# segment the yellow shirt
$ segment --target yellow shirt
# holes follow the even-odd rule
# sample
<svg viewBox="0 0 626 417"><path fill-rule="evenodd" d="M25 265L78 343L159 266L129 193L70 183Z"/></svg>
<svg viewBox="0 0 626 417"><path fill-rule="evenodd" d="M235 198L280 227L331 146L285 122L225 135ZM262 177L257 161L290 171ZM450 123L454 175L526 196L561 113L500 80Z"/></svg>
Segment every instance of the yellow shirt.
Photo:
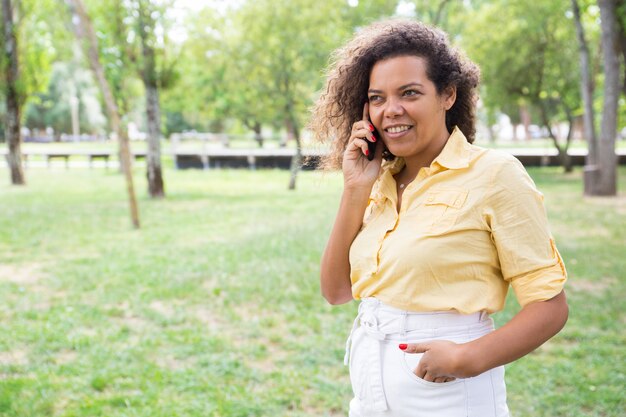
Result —
<svg viewBox="0 0 626 417"><path fill-rule="evenodd" d="M374 185L362 227L350 249L352 291L354 298L374 297L396 308L413 311L437 311L456 310L464 314L480 311L494 312L502 309L510 282L521 305L552 298L562 290L567 277L565 267L549 230L543 197L519 161L511 155L469 144L460 130L455 129L441 153L428 168L423 168L403 192L400 213L397 209L396 181L393 177L405 164L401 158L383 165L381 176Z"/></svg>

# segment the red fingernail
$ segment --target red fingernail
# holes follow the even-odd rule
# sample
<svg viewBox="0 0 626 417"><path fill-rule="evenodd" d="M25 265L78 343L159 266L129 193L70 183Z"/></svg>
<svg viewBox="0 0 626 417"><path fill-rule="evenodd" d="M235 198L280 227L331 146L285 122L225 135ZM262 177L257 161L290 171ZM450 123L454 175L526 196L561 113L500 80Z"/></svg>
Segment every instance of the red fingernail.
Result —
<svg viewBox="0 0 626 417"><path fill-rule="evenodd" d="M369 124L369 128L371 132L372 131L373 133L374 129L374 126L371 124Z"/></svg>
<svg viewBox="0 0 626 417"><path fill-rule="evenodd" d="M377 139L376 138L373 134L372 136L372 142L376 142Z"/></svg>
<svg viewBox="0 0 626 417"><path fill-rule="evenodd" d="M404 350L406 350L408 346L407 344L399 344L399 349Z"/></svg>
<svg viewBox="0 0 626 417"><path fill-rule="evenodd" d="M369 154L369 150L366 149L365 151L365 155L368 156Z"/></svg>

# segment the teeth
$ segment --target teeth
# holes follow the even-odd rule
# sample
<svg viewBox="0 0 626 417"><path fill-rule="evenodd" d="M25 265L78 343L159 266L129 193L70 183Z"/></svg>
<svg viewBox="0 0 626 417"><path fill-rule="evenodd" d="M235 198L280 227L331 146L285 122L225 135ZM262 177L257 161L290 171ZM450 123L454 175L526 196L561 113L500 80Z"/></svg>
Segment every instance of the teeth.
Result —
<svg viewBox="0 0 626 417"><path fill-rule="evenodd" d="M410 129L411 126L406 125L404 126L397 126L388 128L387 131L391 133L399 133L407 130Z"/></svg>

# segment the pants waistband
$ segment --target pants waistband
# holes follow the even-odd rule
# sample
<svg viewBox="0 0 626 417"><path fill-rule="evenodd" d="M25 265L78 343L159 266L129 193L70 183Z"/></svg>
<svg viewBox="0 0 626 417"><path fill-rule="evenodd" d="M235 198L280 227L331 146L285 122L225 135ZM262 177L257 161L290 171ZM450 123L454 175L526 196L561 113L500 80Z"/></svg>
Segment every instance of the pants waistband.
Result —
<svg viewBox="0 0 626 417"><path fill-rule="evenodd" d="M360 325L369 338L376 339L375 346L380 350L380 343L386 340L398 340L398 338L434 338L464 334L469 335L489 332L493 327L493 322L487 313L481 312L466 315L455 312L414 312L401 310L387 305L374 298L364 298L360 303L358 313L347 341L344 359L344 364L348 365L353 334ZM373 411L383 411L387 409L386 398L382 387L381 374L379 359L371 366L375 371L372 375L372 388L374 395ZM373 358L379 358L379 351L373 355Z"/></svg>
<svg viewBox="0 0 626 417"><path fill-rule="evenodd" d="M478 312L470 314L462 314L455 311L419 312L408 311L395 308L383 303L375 298L370 297L362 300L359 306L359 312L358 316L362 324L367 325L368 319L375 315L378 328L387 328L387 334L394 333L393 328L397 328L395 332L404 332L408 331L442 329L464 327L469 326L480 325L489 320L489 315L485 312Z"/></svg>

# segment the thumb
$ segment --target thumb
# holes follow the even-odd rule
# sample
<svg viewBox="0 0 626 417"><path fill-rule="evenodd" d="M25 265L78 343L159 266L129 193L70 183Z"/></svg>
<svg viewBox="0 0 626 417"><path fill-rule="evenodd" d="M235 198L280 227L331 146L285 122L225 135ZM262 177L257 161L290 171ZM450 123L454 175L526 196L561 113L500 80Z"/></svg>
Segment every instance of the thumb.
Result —
<svg viewBox="0 0 626 417"><path fill-rule="evenodd" d="M412 344L399 344L399 348L405 352L406 353L424 353L430 349L430 347L429 343L414 343Z"/></svg>

